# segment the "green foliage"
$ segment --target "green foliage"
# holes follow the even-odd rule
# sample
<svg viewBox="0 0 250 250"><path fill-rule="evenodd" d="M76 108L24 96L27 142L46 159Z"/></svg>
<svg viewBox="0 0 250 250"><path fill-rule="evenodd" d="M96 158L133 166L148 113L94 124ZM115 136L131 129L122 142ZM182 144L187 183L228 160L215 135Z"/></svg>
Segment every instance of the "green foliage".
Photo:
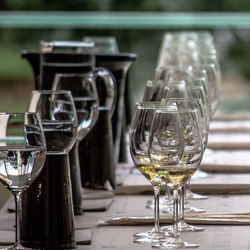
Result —
<svg viewBox="0 0 250 250"><path fill-rule="evenodd" d="M250 44L249 40L243 40L237 39L231 47L228 54L228 59L229 59L234 62L235 67L236 67L241 74L247 79L250 80L250 69L249 65L250 59Z"/></svg>
<svg viewBox="0 0 250 250"><path fill-rule="evenodd" d="M58 0L7 0L9 1L5 1L5 8L8 10L37 10L42 11L49 10L53 11L58 10L67 10L71 11L76 10L80 10L85 11L94 10L98 9L98 0L62 0L64 1Z"/></svg>
<svg viewBox="0 0 250 250"><path fill-rule="evenodd" d="M205 12L214 11L243 11L245 12L250 10L250 1L248 0L202 0L156 0L96 0L28 0L0 0L0 10L27 10L46 11L50 10L53 11L57 10L80 11L96 11L100 10L119 11L163 11L184 12L189 11L193 12L198 11L207 11Z"/></svg>

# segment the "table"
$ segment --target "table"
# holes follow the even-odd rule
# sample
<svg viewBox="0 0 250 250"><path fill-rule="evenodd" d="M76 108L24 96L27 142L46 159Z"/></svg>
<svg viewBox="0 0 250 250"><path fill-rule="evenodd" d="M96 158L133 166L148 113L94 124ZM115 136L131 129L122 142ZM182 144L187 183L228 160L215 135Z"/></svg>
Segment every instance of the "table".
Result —
<svg viewBox="0 0 250 250"><path fill-rule="evenodd" d="M98 226L98 220L106 220L114 217L129 216L148 216L153 214L153 211L145 208L146 201L152 199L152 195L142 195L137 193L129 195L115 195L113 202L107 211L101 212L87 212L82 216L76 216L75 219L76 227L92 227L92 241L91 245L78 246L78 249L94 250L105 249L152 249L150 245L144 244L142 245L133 243L133 234L136 232L150 230L153 226L149 225L135 226ZM205 225L205 232L182 233L181 235L183 239L200 244L199 250L219 249L236 250L248 250L250 247L250 225ZM238 194L236 195L209 195L209 199L192 201L193 206L206 208L208 213L241 212L245 212L250 211L250 194ZM0 211L0 230L8 228L10 229L14 223L14 214L8 213L6 211L6 206ZM140 186L140 180L144 182L144 177L140 178L135 172L130 177L138 182L136 183ZM162 218L165 214L161 213Z"/></svg>

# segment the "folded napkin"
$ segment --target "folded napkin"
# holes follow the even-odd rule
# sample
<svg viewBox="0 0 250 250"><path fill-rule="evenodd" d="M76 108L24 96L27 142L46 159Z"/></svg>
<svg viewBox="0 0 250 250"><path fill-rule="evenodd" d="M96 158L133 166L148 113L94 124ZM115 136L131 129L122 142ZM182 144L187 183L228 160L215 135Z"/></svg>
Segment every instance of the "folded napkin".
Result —
<svg viewBox="0 0 250 250"><path fill-rule="evenodd" d="M204 171L210 172L227 173L249 173L250 171L250 151L248 150L211 150L207 149L204 154L200 169Z"/></svg>
<svg viewBox="0 0 250 250"><path fill-rule="evenodd" d="M186 215L184 220L188 223L192 224L215 225L250 225L250 215L247 211L247 213L236 213L208 214L204 214ZM127 226L148 225L150 225L154 223L154 218L150 216L146 216L140 217L118 217L110 219L104 220L98 220L99 226L119 226L123 225ZM166 216L162 216L161 219L161 223L164 224L172 224L173 222L173 218L170 214Z"/></svg>
<svg viewBox="0 0 250 250"><path fill-rule="evenodd" d="M208 137L208 143L207 147L211 149L215 149L217 150L221 149L226 150L233 150L238 149L236 150L243 149L250 149L250 133L210 133Z"/></svg>
<svg viewBox="0 0 250 250"><path fill-rule="evenodd" d="M250 194L250 182L249 184L243 183L244 184L237 183L233 183L227 184L223 183L219 184L211 183L212 184L206 183L191 183L190 187L192 191L197 193L204 194L218 194L222 195L227 194ZM120 186L115 189L115 194L118 195L139 195L137 194L146 195L153 194L153 189L151 185L147 185L126 185ZM162 190L161 194L164 194L164 190Z"/></svg>
<svg viewBox="0 0 250 250"><path fill-rule="evenodd" d="M218 113L213 116L213 120L223 120L227 121L234 120L249 120L250 118L250 113L248 112L234 112L232 113Z"/></svg>
<svg viewBox="0 0 250 250"><path fill-rule="evenodd" d="M208 142L207 147L211 149L218 150L222 149L225 150L234 150L249 149L250 151L250 142Z"/></svg>
<svg viewBox="0 0 250 250"><path fill-rule="evenodd" d="M207 172L222 173L250 173L250 165L240 165L218 164L202 164L200 168L203 171Z"/></svg>
<svg viewBox="0 0 250 250"><path fill-rule="evenodd" d="M193 192L196 192L202 194L215 194L219 195L232 194L250 194L250 183L248 184L244 183L242 184L238 183L234 183L226 184L225 183L217 184L211 183L213 184L206 184L200 183L202 184L196 183L191 183L190 187Z"/></svg>
<svg viewBox="0 0 250 250"><path fill-rule="evenodd" d="M237 120L233 121L224 121L218 120L216 121L211 121L209 127L209 131L212 132L232 132L236 133L245 132L250 132L250 120L245 120L241 121Z"/></svg>
<svg viewBox="0 0 250 250"><path fill-rule="evenodd" d="M152 185L148 184L144 185L125 185L127 184L119 186L115 189L115 194L118 195L128 195L145 194L143 195L153 194L153 189Z"/></svg>

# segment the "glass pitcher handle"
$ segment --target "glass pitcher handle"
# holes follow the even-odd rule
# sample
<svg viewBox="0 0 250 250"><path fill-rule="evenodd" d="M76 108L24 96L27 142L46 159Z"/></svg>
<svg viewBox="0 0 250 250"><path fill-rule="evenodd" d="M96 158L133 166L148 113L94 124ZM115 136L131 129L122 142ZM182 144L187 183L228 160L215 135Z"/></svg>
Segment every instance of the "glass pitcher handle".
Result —
<svg viewBox="0 0 250 250"><path fill-rule="evenodd" d="M95 69L96 81L96 85L99 97L99 102L101 107L102 106L107 107L110 111L111 117L115 109L115 107L117 96L117 86L116 81L114 76L108 69L100 67L99 67Z"/></svg>

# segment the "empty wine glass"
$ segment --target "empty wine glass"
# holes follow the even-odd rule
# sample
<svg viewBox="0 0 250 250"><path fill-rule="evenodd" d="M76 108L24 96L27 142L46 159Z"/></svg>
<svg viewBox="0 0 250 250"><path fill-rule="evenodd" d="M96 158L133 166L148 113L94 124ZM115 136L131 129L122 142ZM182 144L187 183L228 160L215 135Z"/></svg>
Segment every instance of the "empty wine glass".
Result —
<svg viewBox="0 0 250 250"><path fill-rule="evenodd" d="M15 227L15 244L9 248L12 249L24 249L20 240L20 228L22 193L37 177L40 173L44 164L46 156L46 148L45 139L38 113L26 113L0 113L0 180L12 193L14 195L16 208L15 210L16 214Z"/></svg>
<svg viewBox="0 0 250 250"><path fill-rule="evenodd" d="M173 219L174 223L172 229L173 236L169 238L169 240L165 242L154 242L152 246L162 248L184 248L199 247L195 244L186 242L180 239L178 231L178 209L179 193L181 192L181 188L191 177L197 169L201 160L202 154L202 145L199 125L197 115L197 111L192 109L179 109L173 113L166 113L165 111L157 110L154 116L151 128L149 140L149 156L152 166L156 172L171 189L173 192L173 197L174 201L173 206ZM176 118L178 113L179 119Z"/></svg>
<svg viewBox="0 0 250 250"><path fill-rule="evenodd" d="M79 144L87 134L88 134L95 124L97 120L99 112L98 108L99 104L99 100L97 90L95 84L95 80L93 74L89 73L83 74L56 74L53 84L52 89L55 90L70 90L73 97L73 99L76 109L78 120L77 134L76 138L76 142L69 154L70 162L71 174L72 188L74 208L74 213L79 215L82 214L83 207L82 206L82 194L81 171L79 161Z"/></svg>
<svg viewBox="0 0 250 250"><path fill-rule="evenodd" d="M119 52L119 50L117 42L115 37L111 36L85 36L83 39L83 41L89 42L93 42L95 45L94 50L95 48L95 53L112 54L120 53Z"/></svg>

